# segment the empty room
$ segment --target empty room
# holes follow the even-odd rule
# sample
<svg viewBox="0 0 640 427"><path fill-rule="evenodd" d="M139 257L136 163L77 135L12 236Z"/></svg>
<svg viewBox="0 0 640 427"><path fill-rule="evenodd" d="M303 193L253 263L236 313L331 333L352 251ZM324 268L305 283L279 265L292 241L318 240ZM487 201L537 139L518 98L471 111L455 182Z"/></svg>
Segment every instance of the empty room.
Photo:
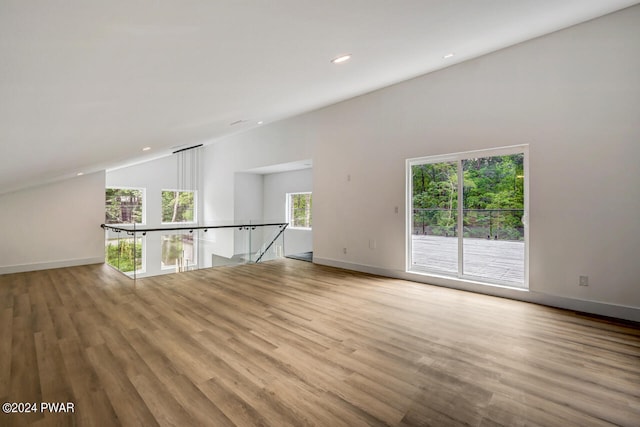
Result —
<svg viewBox="0 0 640 427"><path fill-rule="evenodd" d="M140 2L0 0L0 380L1 426L639 426L640 417L640 3L631 0L331 1L234 1Z"/></svg>

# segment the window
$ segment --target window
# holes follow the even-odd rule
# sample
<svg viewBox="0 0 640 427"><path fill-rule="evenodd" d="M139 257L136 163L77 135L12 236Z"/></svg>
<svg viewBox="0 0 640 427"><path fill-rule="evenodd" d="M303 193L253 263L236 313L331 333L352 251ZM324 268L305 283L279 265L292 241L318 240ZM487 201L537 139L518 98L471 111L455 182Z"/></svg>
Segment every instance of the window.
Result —
<svg viewBox="0 0 640 427"><path fill-rule="evenodd" d="M522 288L527 288L526 269L527 228L526 175L528 170L525 146L521 146L407 160L408 202L408 272L432 272L442 275Z"/></svg>
<svg viewBox="0 0 640 427"><path fill-rule="evenodd" d="M162 223L185 223L196 222L195 195L195 191L173 190L162 190Z"/></svg>
<svg viewBox="0 0 640 427"><path fill-rule="evenodd" d="M119 188L111 187L105 189L105 224L144 224L144 198L145 190L141 188ZM144 272L144 245L145 239L141 237L134 238L128 235L125 237L108 230L105 234L105 257L107 263L125 273Z"/></svg>
<svg viewBox="0 0 640 427"><path fill-rule="evenodd" d="M294 228L311 229L312 225L312 219L311 215L312 207L312 193L308 192L303 193L287 193L286 219L290 228Z"/></svg>
<svg viewBox="0 0 640 427"><path fill-rule="evenodd" d="M177 234L163 235L161 236L162 248L162 259L161 264L162 268L168 268L175 267L177 271L186 271L187 269L195 264L195 250L193 234L189 233L187 234Z"/></svg>
<svg viewBox="0 0 640 427"><path fill-rule="evenodd" d="M144 239L141 237L137 237L134 243L134 238L130 237L122 238L112 237L105 240L106 263L125 273L144 272L143 261L143 245Z"/></svg>
<svg viewBox="0 0 640 427"><path fill-rule="evenodd" d="M106 213L105 224L140 224L144 223L143 207L144 189L128 188L106 188L105 195L105 209Z"/></svg>

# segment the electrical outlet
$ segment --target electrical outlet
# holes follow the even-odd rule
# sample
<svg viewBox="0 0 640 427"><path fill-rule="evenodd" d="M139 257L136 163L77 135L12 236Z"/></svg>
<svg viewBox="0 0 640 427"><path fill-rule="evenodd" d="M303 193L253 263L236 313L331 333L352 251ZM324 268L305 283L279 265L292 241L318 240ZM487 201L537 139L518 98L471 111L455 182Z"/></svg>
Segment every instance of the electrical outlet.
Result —
<svg viewBox="0 0 640 427"><path fill-rule="evenodd" d="M394 213L397 214L399 213L399 208L400 207L396 206L394 208Z"/></svg>
<svg viewBox="0 0 640 427"><path fill-rule="evenodd" d="M372 249L376 249L377 245L376 240L374 239L370 239L369 242L369 248Z"/></svg>
<svg viewBox="0 0 640 427"><path fill-rule="evenodd" d="M579 276L579 286L588 286L588 276Z"/></svg>
<svg viewBox="0 0 640 427"><path fill-rule="evenodd" d="M347 254L347 248L345 247L343 247L343 254Z"/></svg>

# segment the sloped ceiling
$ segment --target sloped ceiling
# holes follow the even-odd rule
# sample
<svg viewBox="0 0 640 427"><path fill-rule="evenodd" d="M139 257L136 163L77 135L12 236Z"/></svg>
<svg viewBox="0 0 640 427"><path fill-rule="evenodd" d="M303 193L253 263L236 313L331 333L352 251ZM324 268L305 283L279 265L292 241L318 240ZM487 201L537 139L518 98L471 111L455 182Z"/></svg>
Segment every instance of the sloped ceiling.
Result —
<svg viewBox="0 0 640 427"><path fill-rule="evenodd" d="M636 4L629 0L272 0L266 1L212 0L158 1L87 0L0 0L0 193L164 154L185 146L214 142L218 138L299 114L463 61ZM329 60L349 52L353 59L338 66Z"/></svg>

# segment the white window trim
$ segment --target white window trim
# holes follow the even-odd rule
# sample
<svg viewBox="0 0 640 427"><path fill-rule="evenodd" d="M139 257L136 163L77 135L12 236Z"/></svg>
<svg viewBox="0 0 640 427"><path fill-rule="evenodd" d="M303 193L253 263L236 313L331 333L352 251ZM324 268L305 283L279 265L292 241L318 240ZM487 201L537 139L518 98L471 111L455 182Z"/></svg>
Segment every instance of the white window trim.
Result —
<svg viewBox="0 0 640 427"><path fill-rule="evenodd" d="M477 283L495 286L501 286L528 291L529 287L529 182L530 178L529 163L529 144L518 145L487 149L407 159L405 163L406 171L405 175L406 179L405 204L406 208L405 229L406 248L405 257L405 273L449 279L453 281L467 282L471 281ZM485 278L480 278L463 273L459 270L457 274L449 274L439 271L416 268L411 265L412 253L412 197L413 191L412 166L416 165L446 162L454 162L459 163L465 160L481 157L488 157L523 153L524 183L524 211L523 215L524 235L524 279L523 288L515 286L511 283L496 281L489 281ZM462 191L463 179L458 178L458 206L462 207ZM459 247L458 259L459 263L463 262L461 256L462 247ZM457 226L461 227L460 221Z"/></svg>
<svg viewBox="0 0 640 427"><path fill-rule="evenodd" d="M299 192L294 192L286 193L285 215L286 221L289 225L288 224L287 228L293 230L312 230L312 227L297 227L292 225L292 219L290 216L290 207L291 196L295 195L306 194L312 195L312 191L303 191Z"/></svg>
<svg viewBox="0 0 640 427"><path fill-rule="evenodd" d="M110 224L113 225L124 225L137 226L139 225L144 226L147 224L146 217L146 205L147 201L146 192L146 188L142 187L117 186L116 186L106 186L105 191L108 189L112 189L116 190L120 189L125 190L141 190L143 199L142 204L142 223L126 223ZM105 207L106 210L106 204Z"/></svg>
<svg viewBox="0 0 640 427"><path fill-rule="evenodd" d="M132 236L122 237L125 238L139 238L141 242L142 247L141 254L141 265L140 269L128 272L121 272L124 274L132 278L136 275L141 274L145 274L147 269L146 267L147 261L147 255L146 257L147 247L146 236L142 235L138 236L134 235ZM104 240L116 240L118 237L114 237ZM112 187L115 188L124 188L122 187ZM110 267L116 268L114 265Z"/></svg>
<svg viewBox="0 0 640 427"><path fill-rule="evenodd" d="M141 243L142 247L141 254L142 259L141 262L141 269L135 271L135 274L145 274L147 270L147 240L146 235L142 235L141 238Z"/></svg>
<svg viewBox="0 0 640 427"><path fill-rule="evenodd" d="M179 225L184 224L189 225L198 224L198 194L197 190L172 189L161 189L160 194L160 223L163 225ZM190 192L194 194L193 219L192 221L184 222L166 222L162 221L162 192Z"/></svg>
<svg viewBox="0 0 640 427"><path fill-rule="evenodd" d="M199 258L198 249L198 242L197 235L194 235L193 242L194 262L191 264L189 264L189 267L196 267L198 264L198 256ZM162 271L176 270L176 265L162 265L162 246L160 249L161 258L160 263L161 272ZM173 231L173 233L167 234L160 234L160 242L162 242L162 236L169 235L178 235L182 234L177 231L179 230L168 230L166 232ZM179 224L186 224L184 223L176 223Z"/></svg>

